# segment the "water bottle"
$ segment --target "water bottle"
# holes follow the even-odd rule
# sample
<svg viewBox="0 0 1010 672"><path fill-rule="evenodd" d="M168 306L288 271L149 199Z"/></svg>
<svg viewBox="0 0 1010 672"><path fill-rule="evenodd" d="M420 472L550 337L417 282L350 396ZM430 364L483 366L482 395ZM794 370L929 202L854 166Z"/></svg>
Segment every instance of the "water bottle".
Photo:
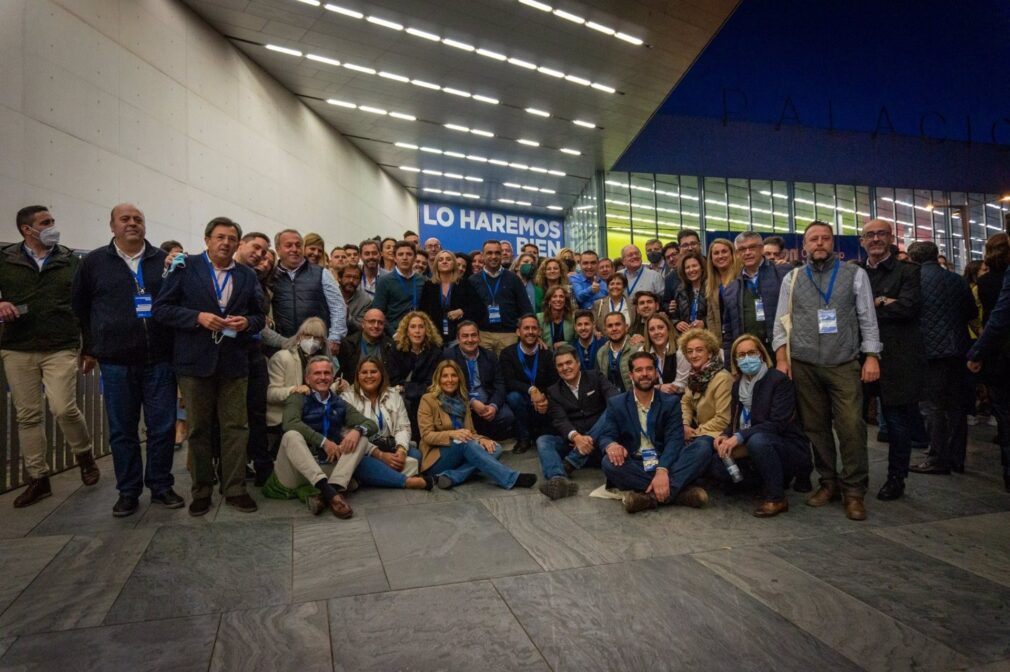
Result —
<svg viewBox="0 0 1010 672"><path fill-rule="evenodd" d="M738 466L731 456L727 455L722 460L733 482L738 483L744 479Z"/></svg>

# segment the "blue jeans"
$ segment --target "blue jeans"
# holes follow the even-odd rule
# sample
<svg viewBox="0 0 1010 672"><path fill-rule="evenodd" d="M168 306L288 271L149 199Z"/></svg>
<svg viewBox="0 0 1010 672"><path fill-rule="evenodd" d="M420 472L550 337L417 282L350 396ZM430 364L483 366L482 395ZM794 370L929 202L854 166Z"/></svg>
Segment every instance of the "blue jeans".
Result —
<svg viewBox="0 0 1010 672"><path fill-rule="evenodd" d="M587 434L593 439L594 447L593 451L587 455L580 454L566 438L554 435L543 435L535 441L544 478L548 480L557 477L566 477L562 460L569 462L576 469L584 467L594 456L598 460L603 448L599 444L599 436L605 421L605 410Z"/></svg>
<svg viewBox="0 0 1010 672"><path fill-rule="evenodd" d="M113 458L118 490L121 496L140 497L145 484L154 495L160 495L175 485L172 473L176 412L176 379L171 364L162 363L151 365L129 366L104 363L100 365L104 390L104 398L109 424L110 445ZM147 463L144 469L139 438L139 427L142 408L147 430L146 448Z"/></svg>
<svg viewBox="0 0 1010 672"><path fill-rule="evenodd" d="M546 433L547 416L536 412L528 395L513 391L506 394L506 402L515 417L515 430L517 441L531 441Z"/></svg>
<svg viewBox="0 0 1010 672"><path fill-rule="evenodd" d="M440 458L427 470L434 475L448 477L454 486L458 485L466 481L477 471L492 480L501 488L510 489L514 486L519 474L499 462L502 452L500 445L496 445L494 453L488 453L475 439L464 443L454 442L447 446L440 447Z"/></svg>
<svg viewBox="0 0 1010 672"><path fill-rule="evenodd" d="M486 421L475 413L471 413L475 431L479 434L490 438L500 442L508 439L514 436L513 431L515 420L512 412L507 403L498 407L494 420ZM488 401L483 400L485 404Z"/></svg>
<svg viewBox="0 0 1010 672"><path fill-rule="evenodd" d="M370 455L365 455L354 472L354 478L362 485L386 488L405 488L407 477L398 471L393 469L377 458ZM408 450L408 456L413 457L420 462L421 456L419 451L411 446Z"/></svg>
<svg viewBox="0 0 1010 672"><path fill-rule="evenodd" d="M669 471L670 489L669 498L662 503L671 503L682 490L694 481L708 469L714 454L712 437L703 436L697 438L683 448ZM616 466L604 455L601 465L608 485L623 490L631 490L643 493L652 482L655 472L645 472L641 456L629 455L621 466Z"/></svg>

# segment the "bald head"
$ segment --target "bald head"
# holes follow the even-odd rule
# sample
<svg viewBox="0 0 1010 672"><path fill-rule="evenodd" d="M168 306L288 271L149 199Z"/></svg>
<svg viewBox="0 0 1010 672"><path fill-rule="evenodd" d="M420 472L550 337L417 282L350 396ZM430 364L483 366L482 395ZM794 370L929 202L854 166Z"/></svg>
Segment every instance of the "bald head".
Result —
<svg viewBox="0 0 1010 672"><path fill-rule="evenodd" d="M633 273L638 271L642 264L642 257L640 249L634 245L625 245L621 251L621 259L625 268Z"/></svg>
<svg viewBox="0 0 1010 672"><path fill-rule="evenodd" d="M865 223L862 229L861 244L868 256L870 262L875 264L886 258L891 252L891 248L894 241L891 223L880 219L871 219Z"/></svg>
<svg viewBox="0 0 1010 672"><path fill-rule="evenodd" d="M365 336L373 343L380 338L385 328L385 318L384 314L380 309L372 308L365 312L362 318L362 330Z"/></svg>
<svg viewBox="0 0 1010 672"><path fill-rule="evenodd" d="M113 207L110 216L110 227L117 245L125 251L134 252L143 246L146 233L146 222L143 212L132 203L122 203Z"/></svg>

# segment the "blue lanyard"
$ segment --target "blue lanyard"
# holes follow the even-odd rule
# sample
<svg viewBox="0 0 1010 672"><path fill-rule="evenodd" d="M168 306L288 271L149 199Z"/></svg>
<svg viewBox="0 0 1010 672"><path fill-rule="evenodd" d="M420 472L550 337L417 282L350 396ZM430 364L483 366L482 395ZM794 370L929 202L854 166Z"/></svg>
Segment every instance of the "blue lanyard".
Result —
<svg viewBox="0 0 1010 672"><path fill-rule="evenodd" d="M453 290L453 284L450 282L447 293L442 294L440 290L440 303L444 314L448 312L449 310L452 292Z"/></svg>
<svg viewBox="0 0 1010 672"><path fill-rule="evenodd" d="M634 296L634 291L637 285L645 271L644 265L640 270L634 282L629 285L627 292L627 296ZM628 273L626 270L625 276L627 279Z"/></svg>
<svg viewBox="0 0 1010 672"><path fill-rule="evenodd" d="M658 371L659 375L659 382L662 382L663 371L665 363L665 356L661 357L656 353L654 352L656 363L656 367Z"/></svg>
<svg viewBox="0 0 1010 672"><path fill-rule="evenodd" d="M501 271L496 281L494 289L493 291L488 280L488 276L486 271L482 271L482 276L490 296L489 304L494 305L496 295L501 283L502 278L505 271Z"/></svg>
<svg viewBox="0 0 1010 672"><path fill-rule="evenodd" d="M837 275L840 265L840 261L836 258L826 293L822 291L819 285L814 280L810 265L806 266L806 274L823 300L826 306L830 305L830 300L832 295Z"/></svg>
<svg viewBox="0 0 1010 672"><path fill-rule="evenodd" d="M322 433L325 439L329 439L329 430L331 421L330 414L332 403L333 394L331 393L326 402L324 402L324 413L322 421Z"/></svg>
<svg viewBox="0 0 1010 672"><path fill-rule="evenodd" d="M145 294L145 284L143 276L142 259L138 263L137 270L135 274L135 280L138 290L138 294L143 295Z"/></svg>
<svg viewBox="0 0 1010 672"><path fill-rule="evenodd" d="M416 283L413 274L409 279L411 284L411 288L410 293L411 297L412 309L417 310L417 300ZM407 279L401 275L397 268L394 272L398 279L405 294L408 293L407 284Z"/></svg>
<svg viewBox="0 0 1010 672"><path fill-rule="evenodd" d="M700 295L700 291L696 292L692 292L692 296L690 312L690 318L692 323L697 320L698 311L699 307Z"/></svg>
<svg viewBox="0 0 1010 672"><path fill-rule="evenodd" d="M755 298L759 298L759 274L756 273L753 278L749 278L745 275L743 276L746 284L752 294Z"/></svg>
<svg viewBox="0 0 1010 672"><path fill-rule="evenodd" d="M617 308L614 308L614 304L611 298L609 301L610 312L623 312L624 309L625 299L622 297L621 301Z"/></svg>
<svg viewBox="0 0 1010 672"><path fill-rule="evenodd" d="M741 406L741 412L742 424L747 425L749 428L750 423L751 411L748 411L745 407Z"/></svg>
<svg viewBox="0 0 1010 672"><path fill-rule="evenodd" d="M471 390L480 383L478 376L477 362L476 358L472 360L467 357L466 362L468 374L468 378L469 386Z"/></svg>
<svg viewBox="0 0 1010 672"><path fill-rule="evenodd" d="M377 407L377 422L380 433L384 430L384 418L381 406Z"/></svg>
<svg viewBox="0 0 1010 672"><path fill-rule="evenodd" d="M584 348L581 344L580 340L576 338L574 345L578 353L584 369L588 368L590 364L591 356L592 342L589 349Z"/></svg>
<svg viewBox="0 0 1010 672"><path fill-rule="evenodd" d="M219 304L221 304L224 291L227 286L232 274L231 270L225 271L225 278L223 282L219 284L216 272L210 259L208 254L205 251L204 255L214 286L220 308L223 310L225 308Z"/></svg>
<svg viewBox="0 0 1010 672"><path fill-rule="evenodd" d="M559 323L552 323L551 327L552 333L552 343L556 344L560 343L564 341L564 322Z"/></svg>
<svg viewBox="0 0 1010 672"><path fill-rule="evenodd" d="M535 381L537 376L539 361L539 347L536 349L533 360L532 367L528 368L525 363L526 359L526 355L518 345L517 347L521 366L531 385L535 385Z"/></svg>

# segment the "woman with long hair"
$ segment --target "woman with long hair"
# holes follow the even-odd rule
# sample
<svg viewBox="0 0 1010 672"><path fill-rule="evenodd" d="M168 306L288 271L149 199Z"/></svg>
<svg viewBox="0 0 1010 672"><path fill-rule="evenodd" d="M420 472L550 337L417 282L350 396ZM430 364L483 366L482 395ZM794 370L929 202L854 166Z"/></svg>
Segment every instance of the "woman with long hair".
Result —
<svg viewBox="0 0 1010 672"><path fill-rule="evenodd" d="M645 335L646 339L643 350L656 356L656 366L660 379L657 389L666 394L678 394L683 391L687 376L690 371L690 367L682 352L678 349L674 338L675 330L668 317L661 313L656 313L645 322Z"/></svg>
<svg viewBox="0 0 1010 672"><path fill-rule="evenodd" d="M693 328L705 328L708 310L705 287L706 282L705 259L697 252L691 251L681 255L677 271L681 281L676 296L677 321L675 327L678 333L683 333Z"/></svg>
<svg viewBox="0 0 1010 672"><path fill-rule="evenodd" d="M531 305L536 312L543 298L543 289L539 287L535 284L534 279L537 271L536 258L532 255L528 253L522 253L515 260L512 265L511 270L515 273L522 283Z"/></svg>
<svg viewBox="0 0 1010 672"><path fill-rule="evenodd" d="M379 433L370 438L369 448L353 474L359 484L380 487L431 490L433 483L430 477L418 475L420 453L411 446L411 427L406 406L400 395L387 384L386 375L382 362L377 358L370 356L359 361L353 384L342 395L343 400L378 425Z"/></svg>
<svg viewBox="0 0 1010 672"><path fill-rule="evenodd" d="M537 314L537 318L540 324L542 338L547 347L555 347L563 343L572 343L574 338L573 317L573 308L570 295L564 286L556 285L548 288L544 296L543 311Z"/></svg>
<svg viewBox="0 0 1010 672"><path fill-rule="evenodd" d="M393 338L395 347L390 353L388 364L390 384L397 387L406 404L411 421L413 438L418 441L417 413L418 403L430 384L431 377L442 355L441 347L443 342L430 318L422 311L412 311L402 319Z"/></svg>
<svg viewBox="0 0 1010 672"><path fill-rule="evenodd" d="M392 272L395 267L395 258L394 254L396 239L388 237L381 240L380 247L380 268L387 272Z"/></svg>
<svg viewBox="0 0 1010 672"><path fill-rule="evenodd" d="M706 328L722 341L722 306L733 305L736 300L737 283L735 281L740 274L740 263L735 254L735 248L728 239L715 239L709 244L706 271L706 298L708 305Z"/></svg>
<svg viewBox="0 0 1010 672"><path fill-rule="evenodd" d="M432 378L431 385L421 400L418 413L420 432L421 472L432 476L440 489L449 489L464 482L478 470L504 490L518 487L531 488L538 478L532 473L519 473L499 463L502 447L491 439L477 434L474 430L464 376L460 368L453 360L444 360L438 364Z"/></svg>
<svg viewBox="0 0 1010 672"><path fill-rule="evenodd" d="M464 319L472 319L476 310L473 305L474 299L469 283L460 281L462 276L458 272L457 259L452 251L442 250L436 254L433 261L431 278L423 287L419 303L419 309L428 315L445 344L456 340L457 325Z"/></svg>
<svg viewBox="0 0 1010 672"><path fill-rule="evenodd" d="M565 277L567 277L577 272L577 262L575 254L573 250L569 248L560 248L556 256L556 257L562 265Z"/></svg>

